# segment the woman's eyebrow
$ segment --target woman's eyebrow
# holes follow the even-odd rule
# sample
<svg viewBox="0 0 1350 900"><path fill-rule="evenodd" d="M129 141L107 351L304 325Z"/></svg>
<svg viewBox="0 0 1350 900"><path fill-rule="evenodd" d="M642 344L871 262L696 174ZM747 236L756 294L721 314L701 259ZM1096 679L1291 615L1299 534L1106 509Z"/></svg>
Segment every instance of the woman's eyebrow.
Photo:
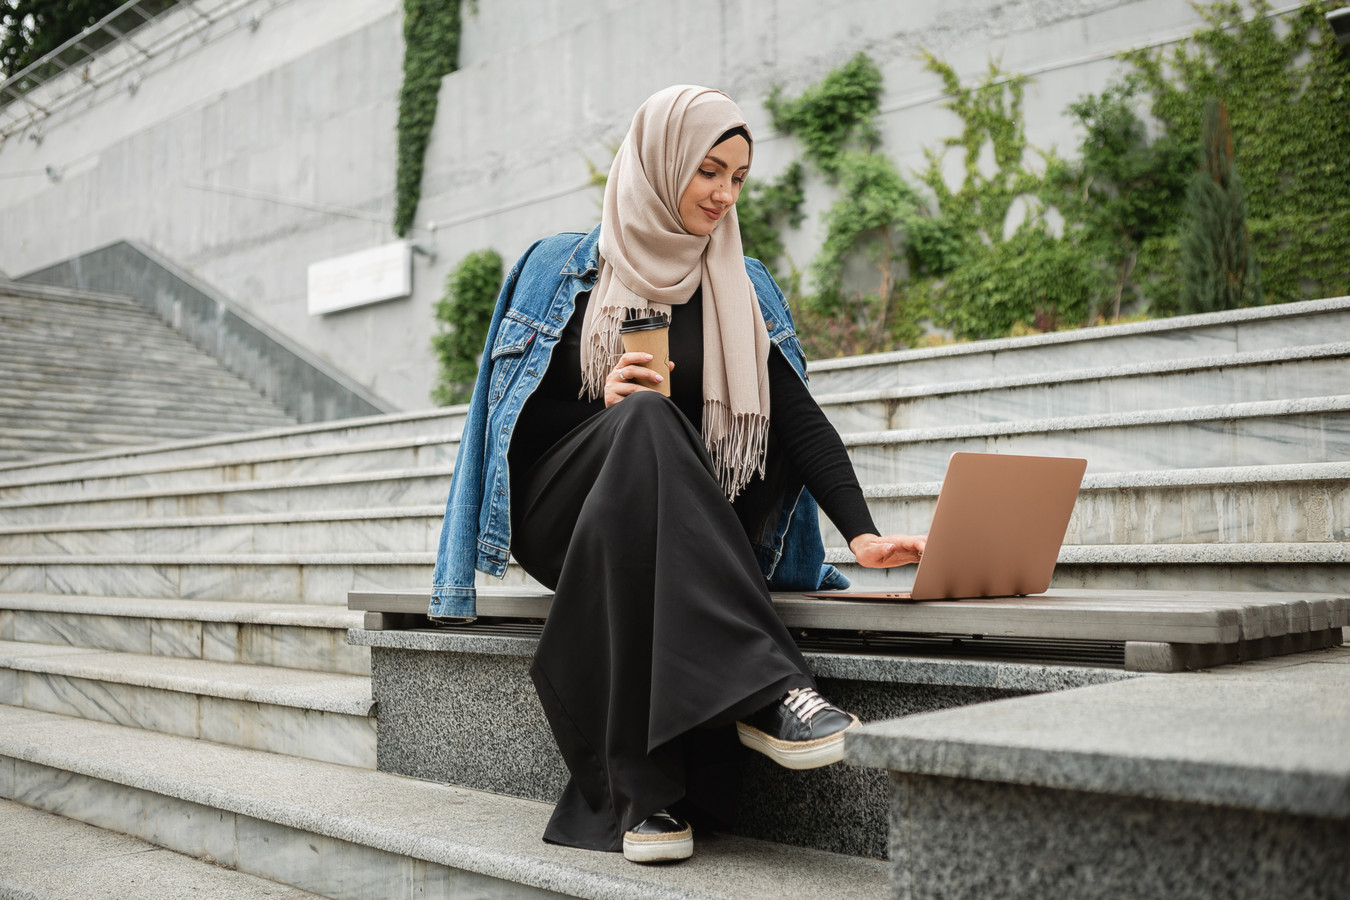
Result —
<svg viewBox="0 0 1350 900"><path fill-rule="evenodd" d="M726 162L712 155L709 155L705 158L712 161L723 169L727 169L728 165ZM748 170L748 165L739 167L736 171L744 170Z"/></svg>

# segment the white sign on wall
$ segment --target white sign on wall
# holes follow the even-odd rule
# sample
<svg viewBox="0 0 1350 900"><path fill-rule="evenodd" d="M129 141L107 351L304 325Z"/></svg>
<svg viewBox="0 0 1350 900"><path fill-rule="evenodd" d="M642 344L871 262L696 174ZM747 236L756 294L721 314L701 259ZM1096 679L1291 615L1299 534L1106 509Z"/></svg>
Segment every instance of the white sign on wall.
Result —
<svg viewBox="0 0 1350 900"><path fill-rule="evenodd" d="M308 311L310 315L318 315L386 300L408 296L411 292L411 246L404 241L378 247L311 264L308 268Z"/></svg>

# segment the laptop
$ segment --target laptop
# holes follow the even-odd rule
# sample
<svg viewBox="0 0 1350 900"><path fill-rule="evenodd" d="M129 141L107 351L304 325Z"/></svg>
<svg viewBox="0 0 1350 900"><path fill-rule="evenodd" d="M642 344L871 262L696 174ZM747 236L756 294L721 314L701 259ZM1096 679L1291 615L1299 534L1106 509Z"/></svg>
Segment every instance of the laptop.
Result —
<svg viewBox="0 0 1350 900"><path fill-rule="evenodd" d="M1086 467L1085 459L962 452L952 454L936 505L926 545L910 591L835 591L810 593L805 596L824 599L931 600L1015 596L1043 593L1048 589Z"/></svg>

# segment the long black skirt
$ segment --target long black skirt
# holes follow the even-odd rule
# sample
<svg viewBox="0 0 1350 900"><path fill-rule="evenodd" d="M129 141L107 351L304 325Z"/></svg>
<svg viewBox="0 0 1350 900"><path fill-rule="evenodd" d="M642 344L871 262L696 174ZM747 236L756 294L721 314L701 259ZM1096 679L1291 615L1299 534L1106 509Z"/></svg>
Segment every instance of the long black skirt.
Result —
<svg viewBox="0 0 1350 900"><path fill-rule="evenodd" d="M660 809L676 806L689 789L690 748L707 729L727 729L738 718L772 702L792 688L815 686L803 658L773 610L766 585L740 520L718 485L698 432L672 402L655 392L638 392L587 420L558 442L526 472L513 474L513 555L530 575L556 592L530 672L570 777L544 835L545 841L596 850L621 851L623 833Z"/></svg>

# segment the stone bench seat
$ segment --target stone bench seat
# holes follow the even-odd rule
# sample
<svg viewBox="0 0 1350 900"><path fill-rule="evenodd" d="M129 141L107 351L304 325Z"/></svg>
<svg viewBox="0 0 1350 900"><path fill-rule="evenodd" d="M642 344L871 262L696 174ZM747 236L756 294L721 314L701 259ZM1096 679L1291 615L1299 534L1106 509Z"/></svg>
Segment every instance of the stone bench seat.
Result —
<svg viewBox="0 0 1350 900"><path fill-rule="evenodd" d="M1284 593L1054 590L1038 596L971 599L956 601L902 602L812 598L790 593L773 594L774 607L789 628L846 632L865 632L1113 643L1121 646L1124 668L1136 671L1179 671L1339 645L1350 622L1350 595ZM367 630L425 626L426 593L350 592L348 608L365 611ZM523 588L479 588L479 615L492 619L546 619L551 595L549 591Z"/></svg>

